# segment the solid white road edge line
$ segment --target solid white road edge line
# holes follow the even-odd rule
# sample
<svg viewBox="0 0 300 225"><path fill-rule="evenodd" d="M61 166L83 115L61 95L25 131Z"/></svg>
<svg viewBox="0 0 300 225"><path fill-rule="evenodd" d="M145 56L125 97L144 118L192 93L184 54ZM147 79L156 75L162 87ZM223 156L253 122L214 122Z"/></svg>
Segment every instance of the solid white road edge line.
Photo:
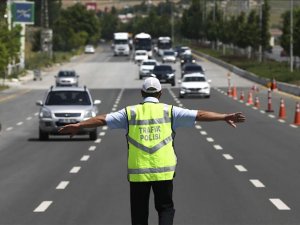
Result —
<svg viewBox="0 0 300 225"><path fill-rule="evenodd" d="M48 208L53 202L54 201L44 201L32 212L45 212Z"/></svg>

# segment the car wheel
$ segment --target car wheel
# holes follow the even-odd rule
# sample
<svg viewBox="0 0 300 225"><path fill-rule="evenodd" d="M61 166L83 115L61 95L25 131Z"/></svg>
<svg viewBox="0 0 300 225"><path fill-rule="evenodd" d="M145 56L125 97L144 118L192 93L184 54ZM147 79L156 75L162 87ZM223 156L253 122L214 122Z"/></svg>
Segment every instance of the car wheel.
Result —
<svg viewBox="0 0 300 225"><path fill-rule="evenodd" d="M143 78L140 74L139 79L141 80Z"/></svg>
<svg viewBox="0 0 300 225"><path fill-rule="evenodd" d="M210 95L206 95L205 98L210 98Z"/></svg>
<svg viewBox="0 0 300 225"><path fill-rule="evenodd" d="M89 135L89 139L92 140L96 140L97 138L97 129L95 129L95 130L90 132Z"/></svg>
<svg viewBox="0 0 300 225"><path fill-rule="evenodd" d="M180 94L179 97L180 98L184 98L184 95Z"/></svg>
<svg viewBox="0 0 300 225"><path fill-rule="evenodd" d="M171 84L171 86L175 86L175 81L172 81Z"/></svg>
<svg viewBox="0 0 300 225"><path fill-rule="evenodd" d="M44 141L49 139L49 133L45 132L43 132L40 128L39 130L39 140Z"/></svg>

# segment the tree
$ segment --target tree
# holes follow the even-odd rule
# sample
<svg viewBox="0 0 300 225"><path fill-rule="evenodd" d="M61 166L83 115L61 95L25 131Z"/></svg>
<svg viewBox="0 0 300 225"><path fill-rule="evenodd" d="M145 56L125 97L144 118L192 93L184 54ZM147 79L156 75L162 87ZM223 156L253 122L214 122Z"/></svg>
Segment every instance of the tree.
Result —
<svg viewBox="0 0 300 225"><path fill-rule="evenodd" d="M269 41L271 36L269 30L270 10L269 0L264 0L264 3L262 7L262 20L261 39L260 44L261 42L263 52L269 49L270 47Z"/></svg>

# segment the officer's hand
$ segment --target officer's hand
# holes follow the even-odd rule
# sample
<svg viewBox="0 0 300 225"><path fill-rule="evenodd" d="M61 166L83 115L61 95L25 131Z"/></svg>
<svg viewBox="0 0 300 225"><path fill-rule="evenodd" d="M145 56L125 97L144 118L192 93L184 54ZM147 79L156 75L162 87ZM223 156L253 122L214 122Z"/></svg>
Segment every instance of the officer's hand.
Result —
<svg viewBox="0 0 300 225"><path fill-rule="evenodd" d="M80 128L79 124L68 124L70 125L66 125L60 128L58 131L60 134L69 134L71 139L80 129Z"/></svg>
<svg viewBox="0 0 300 225"><path fill-rule="evenodd" d="M228 114L225 117L225 121L230 125L235 128L236 128L236 124L234 123L239 123L244 122L246 118L245 117L241 112L236 113Z"/></svg>

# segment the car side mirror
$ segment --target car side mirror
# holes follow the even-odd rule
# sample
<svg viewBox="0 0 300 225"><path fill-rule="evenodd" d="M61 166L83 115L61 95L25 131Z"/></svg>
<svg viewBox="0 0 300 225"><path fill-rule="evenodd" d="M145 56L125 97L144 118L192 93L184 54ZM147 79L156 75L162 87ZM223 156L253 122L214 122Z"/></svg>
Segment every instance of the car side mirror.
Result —
<svg viewBox="0 0 300 225"><path fill-rule="evenodd" d="M36 105L39 106L43 106L43 102L41 100L37 100L39 101L36 101Z"/></svg>
<svg viewBox="0 0 300 225"><path fill-rule="evenodd" d="M96 105L101 104L101 100L94 100L94 105Z"/></svg>
<svg viewBox="0 0 300 225"><path fill-rule="evenodd" d="M177 81L179 85L180 84L182 83L182 80L179 80Z"/></svg>
<svg viewBox="0 0 300 225"><path fill-rule="evenodd" d="M213 81L209 79L209 80L206 81L209 83L211 83Z"/></svg>

